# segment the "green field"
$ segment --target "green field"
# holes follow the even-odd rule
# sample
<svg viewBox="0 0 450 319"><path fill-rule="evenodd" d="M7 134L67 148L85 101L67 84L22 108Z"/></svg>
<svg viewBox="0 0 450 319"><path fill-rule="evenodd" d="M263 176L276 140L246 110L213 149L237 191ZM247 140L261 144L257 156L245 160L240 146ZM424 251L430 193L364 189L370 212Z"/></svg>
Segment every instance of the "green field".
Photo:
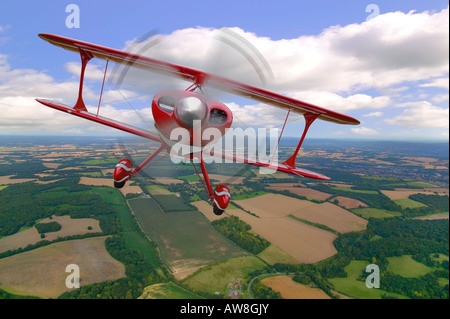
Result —
<svg viewBox="0 0 450 319"><path fill-rule="evenodd" d="M168 186L158 185L148 185L143 187L152 195L173 195L173 193L168 190L167 187Z"/></svg>
<svg viewBox="0 0 450 319"><path fill-rule="evenodd" d="M199 178L197 174L190 174L192 175L187 175L176 177L179 179L188 181L193 182L200 182Z"/></svg>
<svg viewBox="0 0 450 319"><path fill-rule="evenodd" d="M371 218L380 218L380 219L393 217L400 216L401 216L401 212L396 212L379 209L373 208L358 208L356 209L352 209L351 211L360 216L366 219Z"/></svg>
<svg viewBox="0 0 450 319"><path fill-rule="evenodd" d="M407 297L397 294L388 292L377 288L368 288L365 283L365 281L358 279L364 271L369 262L360 260L352 260L345 268L346 274L347 272L347 277L343 278L331 278L330 281L334 286L336 290L346 295L357 298L362 299L381 299L383 295L391 297L403 299Z"/></svg>
<svg viewBox="0 0 450 319"><path fill-rule="evenodd" d="M421 263L414 260L411 255L405 255L397 257L387 257L388 263L387 270L395 274L408 278L412 278L422 276L435 270L434 268L425 265Z"/></svg>
<svg viewBox="0 0 450 319"><path fill-rule="evenodd" d="M162 283L152 285L145 288L143 294L138 298L147 299L203 299L202 297L187 290L179 286L172 282Z"/></svg>
<svg viewBox="0 0 450 319"><path fill-rule="evenodd" d="M188 211L166 213L162 211L156 202L149 198L137 198L128 201L130 206L145 234L151 238L159 248L162 261L170 266L175 262L179 262L185 260L194 260L201 264L216 262L247 254L235 245L226 239L212 227L210 223L203 214L196 210Z"/></svg>
<svg viewBox="0 0 450 319"><path fill-rule="evenodd" d="M242 195L235 195L231 198L234 200L240 200L252 198L266 194L268 194L268 192L264 191L255 191L255 192L240 194Z"/></svg>
<svg viewBox="0 0 450 319"><path fill-rule="evenodd" d="M185 280L183 282L195 291L206 291L211 294L219 291L222 295L227 293L228 289L228 284L231 282L236 282L243 284L246 277L252 272L259 269L263 269L266 265L259 258L252 256L245 256L243 257L233 258L226 261L209 266L200 270Z"/></svg>
<svg viewBox="0 0 450 319"><path fill-rule="evenodd" d="M195 207L190 205L190 204L185 203L183 199L174 195L151 195L152 199L166 212L192 211L197 209Z"/></svg>
<svg viewBox="0 0 450 319"><path fill-rule="evenodd" d="M119 221L121 228L121 232L125 241L125 243L129 248L134 249L142 253L143 257L160 275L164 276L162 269L160 267L158 254L156 250L147 238L143 237L138 231L137 226L134 221L129 208L128 208L122 195L118 190L107 187L92 187L90 191L102 197L103 200L113 205L114 208L118 211Z"/></svg>
<svg viewBox="0 0 450 319"><path fill-rule="evenodd" d="M395 203L403 208L415 208L426 207L426 205L422 203L418 202L408 198L404 198L406 199L397 199L393 200Z"/></svg>
<svg viewBox="0 0 450 319"><path fill-rule="evenodd" d="M299 264L299 261L278 247L272 244L270 246L265 249L260 253L257 256L266 262L271 265L273 265L276 263L295 264Z"/></svg>
<svg viewBox="0 0 450 319"><path fill-rule="evenodd" d="M338 190L342 191L358 193L369 194L375 195L379 194L378 191L370 190L358 190L346 187L341 187L331 186L333 187L329 187L334 190Z"/></svg>
<svg viewBox="0 0 450 319"><path fill-rule="evenodd" d="M437 188L438 186L429 183L417 181L412 181L407 183L408 186L424 188Z"/></svg>
<svg viewBox="0 0 450 319"><path fill-rule="evenodd" d="M81 163L81 164L86 165L94 165L111 164L115 164L119 161L118 160L117 158L111 158L107 159L95 159L86 161Z"/></svg>

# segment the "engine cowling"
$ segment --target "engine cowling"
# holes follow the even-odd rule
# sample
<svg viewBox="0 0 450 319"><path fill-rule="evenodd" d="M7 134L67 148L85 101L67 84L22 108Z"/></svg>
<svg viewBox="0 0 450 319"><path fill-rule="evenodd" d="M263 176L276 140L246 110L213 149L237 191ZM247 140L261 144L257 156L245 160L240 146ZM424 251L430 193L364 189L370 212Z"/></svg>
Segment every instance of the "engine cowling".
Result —
<svg viewBox="0 0 450 319"><path fill-rule="evenodd" d="M118 163L115 168L114 173L114 186L117 188L122 188L125 184L127 180L128 180L133 168L133 164L132 160L128 159L123 159L118 162Z"/></svg>
<svg viewBox="0 0 450 319"><path fill-rule="evenodd" d="M224 212L228 205L230 201L231 197L229 189L226 185L220 184L216 186L214 194L214 207L213 211L215 215L220 215Z"/></svg>

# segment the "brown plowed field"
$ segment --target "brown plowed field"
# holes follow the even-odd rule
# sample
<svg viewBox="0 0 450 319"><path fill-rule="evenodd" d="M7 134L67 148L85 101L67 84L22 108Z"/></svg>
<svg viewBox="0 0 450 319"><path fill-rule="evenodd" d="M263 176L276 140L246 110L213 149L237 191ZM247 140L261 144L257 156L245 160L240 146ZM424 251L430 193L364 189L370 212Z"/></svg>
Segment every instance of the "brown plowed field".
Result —
<svg viewBox="0 0 450 319"><path fill-rule="evenodd" d="M338 204L343 207L347 209L357 208L362 207L368 207L368 205L358 200L351 198L340 196L339 196L334 199L338 200Z"/></svg>
<svg viewBox="0 0 450 319"><path fill-rule="evenodd" d="M286 190L294 194L295 194L312 198L321 200L325 200L331 197L333 195L319 191L313 189L301 187L295 187L292 185L297 185L292 183L290 187L289 184L270 184L269 189L277 190L279 191Z"/></svg>
<svg viewBox="0 0 450 319"><path fill-rule="evenodd" d="M311 222L325 225L340 232L345 232L366 229L367 221L331 203L318 204L278 194L266 194L253 198L235 201L236 203L253 214L258 215L256 217L239 209L226 210L226 214L235 215L250 225L254 231L274 244L301 262L308 263L314 263L332 256L337 252L332 242L338 237L330 232L311 226L289 217L291 215Z"/></svg>
<svg viewBox="0 0 450 319"><path fill-rule="evenodd" d="M399 199L403 199L407 198L411 195L415 194L419 194L433 195L437 193L437 194L442 196L449 195L449 191L448 189L440 188L426 188L422 189L397 189L393 191L385 190L380 191L392 200Z"/></svg>
<svg viewBox="0 0 450 319"><path fill-rule="evenodd" d="M103 186L114 187L114 182L112 178L94 178L82 176L80 179L79 184L87 185L92 186ZM127 182L123 188L119 189L121 193L125 196L129 193L134 194L141 193L142 189L138 186L132 185L134 186L129 186L129 182Z"/></svg>
<svg viewBox="0 0 450 319"><path fill-rule="evenodd" d="M108 280L114 280L120 278L125 277L125 269L124 265L111 257L106 250L104 243L107 236L102 237L98 237L75 240L63 241L1 259L0 260L0 288L14 294L36 296L44 298L56 298L65 291L69 291L65 284L66 278L71 274L65 272L67 265L71 264L75 264L79 266L81 282L81 286L87 285Z"/></svg>
<svg viewBox="0 0 450 319"><path fill-rule="evenodd" d="M273 277L265 278L261 280L263 284L271 288L275 291L279 292L284 299L331 299L323 290L316 288L312 288L293 281L291 277L287 276L275 276Z"/></svg>
<svg viewBox="0 0 450 319"><path fill-rule="evenodd" d="M89 233L98 233L102 231L99 225L99 221L91 218L87 218L71 219L70 216L53 216L52 219L47 218L39 222L42 223L56 222L61 225L61 229L56 232L45 233L45 238L41 239L40 235L35 227L28 229L0 239L0 252L11 250L15 250L19 248L23 248L30 244L34 244L42 240L52 241L58 238ZM90 225L91 229L87 229Z"/></svg>
<svg viewBox="0 0 450 319"><path fill-rule="evenodd" d="M237 216L242 220L250 225L255 232L272 243L277 246L302 263L314 263L332 256L337 252L332 242L338 237L329 232L302 223L285 216L277 216L269 213L260 218L251 215L239 209L227 210L228 214Z"/></svg>

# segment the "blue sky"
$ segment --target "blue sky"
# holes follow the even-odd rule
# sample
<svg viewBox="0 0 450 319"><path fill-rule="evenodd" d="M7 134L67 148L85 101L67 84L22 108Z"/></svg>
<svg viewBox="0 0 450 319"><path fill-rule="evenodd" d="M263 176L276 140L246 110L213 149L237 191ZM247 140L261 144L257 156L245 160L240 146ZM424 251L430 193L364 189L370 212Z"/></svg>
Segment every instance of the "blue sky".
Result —
<svg viewBox="0 0 450 319"><path fill-rule="evenodd" d="M360 120L362 124L358 127L348 127L322 122L314 124L310 132L311 137L327 137L416 140L448 140L448 105L448 1L227 1L24 1L4 2L0 3L0 111L7 115L0 122L0 134L111 134L109 130L105 131L89 123L67 120L50 110L42 110L42 106L34 105L33 97L60 98L68 104L77 90L76 63L80 62L78 57L46 43L37 37L37 33L52 33L120 49L124 48L126 43L150 31L166 35L166 44L175 43L187 50L182 54L163 55L160 50L148 53L179 63L195 67L195 58L208 49L208 42L201 39L220 27L233 28L261 51L269 63L276 77L275 83L269 88L290 96L347 114ZM251 102L226 97L241 122L280 127L285 113L277 109L273 111ZM80 8L80 28L66 28L66 6L72 3ZM111 106L106 114L134 121L134 117L122 106ZM88 82L87 100L95 106L95 95L100 84L93 75ZM295 136L303 128L300 120L287 126L286 135ZM380 15L368 22L366 9L369 4L376 4ZM149 106L138 100L135 107L145 112ZM196 42L196 46L190 48L184 41ZM109 87L110 95L114 96L115 87ZM447 49L442 45L446 37ZM50 116L55 122L46 120ZM367 67L357 65L366 63Z"/></svg>

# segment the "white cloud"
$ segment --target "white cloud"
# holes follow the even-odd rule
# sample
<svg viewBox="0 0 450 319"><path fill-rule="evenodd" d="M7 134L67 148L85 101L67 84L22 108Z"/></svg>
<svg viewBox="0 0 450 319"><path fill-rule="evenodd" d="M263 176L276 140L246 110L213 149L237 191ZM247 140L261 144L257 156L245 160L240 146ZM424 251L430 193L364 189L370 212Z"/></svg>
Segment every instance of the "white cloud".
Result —
<svg viewBox="0 0 450 319"><path fill-rule="evenodd" d="M332 92L347 92L367 88L385 88L408 81L416 81L439 77L448 72L449 38L448 23L448 8L438 12L407 13L397 12L382 14L364 23L330 27L318 35L303 36L293 39L272 40L238 28L230 28L234 32L244 38L259 50L268 62L276 78L268 88L286 94L312 90ZM134 46L134 51L157 59L201 69L247 83L253 84L259 80L253 67L235 47L245 51L246 47L238 42L232 47L217 40L218 30L207 28L190 28L176 31L171 34L155 36ZM158 44L146 48L154 42L157 37ZM257 61L257 56L251 56ZM259 68L265 72L264 67Z"/></svg>
<svg viewBox="0 0 450 319"><path fill-rule="evenodd" d="M368 136L377 135L379 134L378 131L375 130L370 128L364 127L355 127L357 128L352 128L351 131L353 134L360 135Z"/></svg>
<svg viewBox="0 0 450 319"><path fill-rule="evenodd" d="M419 85L421 87L434 87L443 88L448 90L449 88L449 78L447 77L445 78L439 78L435 79L430 82Z"/></svg>
<svg viewBox="0 0 450 319"><path fill-rule="evenodd" d="M440 94L433 96L431 99L431 101L435 103L439 103L449 100L449 94Z"/></svg>
<svg viewBox="0 0 450 319"><path fill-rule="evenodd" d="M413 128L449 128L449 108L443 108L432 105L429 101L423 101L421 102L409 103L409 107L404 110L402 114L398 116L389 119L385 119L385 122L392 125L396 125L404 127Z"/></svg>
<svg viewBox="0 0 450 319"><path fill-rule="evenodd" d="M307 91L305 92L301 92L291 95L295 98L322 107L339 112L347 112L360 109L379 109L387 107L390 103L390 98L386 96L373 97L366 94L355 94L345 97L335 93L323 91Z"/></svg>
<svg viewBox="0 0 450 319"><path fill-rule="evenodd" d="M378 117L383 116L384 113L382 112L373 112L371 113L365 114L364 117Z"/></svg>

